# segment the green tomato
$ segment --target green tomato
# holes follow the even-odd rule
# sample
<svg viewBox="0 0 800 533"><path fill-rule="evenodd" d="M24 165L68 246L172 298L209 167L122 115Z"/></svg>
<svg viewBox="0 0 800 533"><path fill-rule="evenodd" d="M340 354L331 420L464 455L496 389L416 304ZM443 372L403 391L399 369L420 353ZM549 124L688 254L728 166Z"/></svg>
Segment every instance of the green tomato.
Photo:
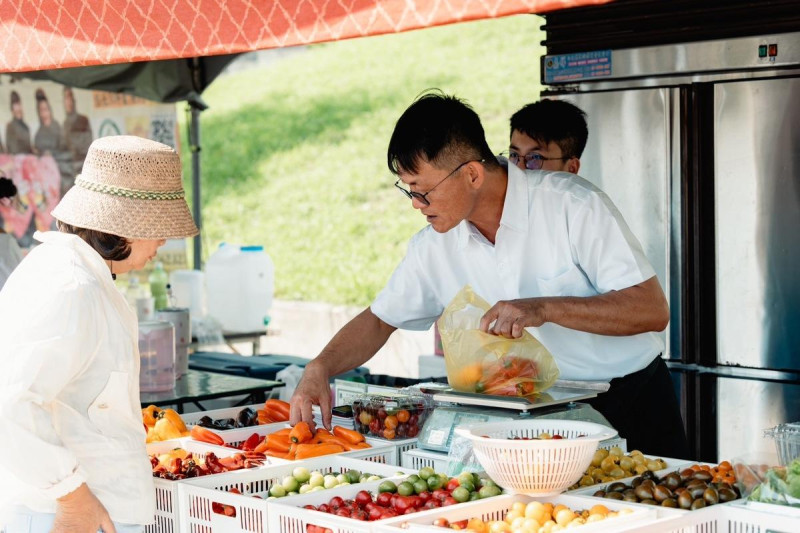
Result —
<svg viewBox="0 0 800 533"><path fill-rule="evenodd" d="M412 484L421 479L419 475L415 474L412 474L406 478L406 481L410 482Z"/></svg>
<svg viewBox="0 0 800 533"><path fill-rule="evenodd" d="M480 496L478 492L476 491L474 491L470 493L469 501L473 501L481 499L480 498Z"/></svg>
<svg viewBox="0 0 800 533"><path fill-rule="evenodd" d="M428 491L428 486L426 481L421 479L419 479L413 482L414 493L418 494Z"/></svg>
<svg viewBox="0 0 800 533"><path fill-rule="evenodd" d="M334 487L338 485L339 483L336 477L332 475L329 474L324 476L324 478L323 485L325 489L329 489Z"/></svg>
<svg viewBox="0 0 800 533"><path fill-rule="evenodd" d="M429 489L431 491L438 489L442 487L442 482L440 476L433 475L428 477L426 482Z"/></svg>
<svg viewBox="0 0 800 533"><path fill-rule="evenodd" d="M324 484L324 478L322 474L318 472L315 472L310 475L309 484L313 487L322 487Z"/></svg>
<svg viewBox="0 0 800 533"><path fill-rule="evenodd" d="M459 479L460 487L462 487L467 490L467 491L472 492L476 490L476 488L472 481L471 476L470 475L469 479L463 478L465 479Z"/></svg>
<svg viewBox="0 0 800 533"><path fill-rule="evenodd" d="M271 487L269 492L270 496L272 496L278 498L286 496L287 491L285 489L282 485L276 484Z"/></svg>
<svg viewBox="0 0 800 533"><path fill-rule="evenodd" d="M435 474L435 472L433 468L429 467L424 467L419 470L419 477L424 480L428 480L429 478Z"/></svg>
<svg viewBox="0 0 800 533"><path fill-rule="evenodd" d="M287 476L283 478L283 479L281 484L287 492L294 492L298 491L300 486L300 482L296 478L292 476Z"/></svg>
<svg viewBox="0 0 800 533"><path fill-rule="evenodd" d="M302 484L308 482L311 476L311 474L307 468L303 467L297 467L292 470L292 475L296 480Z"/></svg>
<svg viewBox="0 0 800 533"><path fill-rule="evenodd" d="M352 469L347 472L346 475L347 478L350 483L357 483L359 482L361 477L361 473L357 470Z"/></svg>
<svg viewBox="0 0 800 533"><path fill-rule="evenodd" d="M397 493L402 496L410 496L414 494L414 485L406 481L400 483L397 487Z"/></svg>
<svg viewBox="0 0 800 533"><path fill-rule="evenodd" d="M470 500L470 491L463 487L464 486L459 486L453 490L451 495L457 502L462 503Z"/></svg>
<svg viewBox="0 0 800 533"><path fill-rule="evenodd" d="M494 485L485 485L480 489L478 493L481 499L486 498L497 496L501 494L502 490L498 486Z"/></svg>
<svg viewBox="0 0 800 533"><path fill-rule="evenodd" d="M302 484L299 490L300 495L301 494L305 494L311 491L314 488L309 484Z"/></svg>
<svg viewBox="0 0 800 533"><path fill-rule="evenodd" d="M398 488L396 484L389 480L381 482L378 488L378 492L381 493L386 492L395 493Z"/></svg>

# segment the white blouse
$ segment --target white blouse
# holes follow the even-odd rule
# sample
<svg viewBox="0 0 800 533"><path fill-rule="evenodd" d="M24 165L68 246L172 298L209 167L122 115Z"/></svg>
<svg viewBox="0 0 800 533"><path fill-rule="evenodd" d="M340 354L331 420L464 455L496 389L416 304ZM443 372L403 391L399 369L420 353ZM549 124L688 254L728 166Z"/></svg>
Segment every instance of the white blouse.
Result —
<svg viewBox="0 0 800 533"><path fill-rule="evenodd" d="M139 402L139 376L138 325L135 314L115 286L107 266L98 253L77 236L57 232L36 233L34 237L43 243L31 250L0 293L0 489L0 503L23 505L37 512L56 512L56 499L67 494L85 482L117 523L148 524L154 519L155 493Z"/></svg>

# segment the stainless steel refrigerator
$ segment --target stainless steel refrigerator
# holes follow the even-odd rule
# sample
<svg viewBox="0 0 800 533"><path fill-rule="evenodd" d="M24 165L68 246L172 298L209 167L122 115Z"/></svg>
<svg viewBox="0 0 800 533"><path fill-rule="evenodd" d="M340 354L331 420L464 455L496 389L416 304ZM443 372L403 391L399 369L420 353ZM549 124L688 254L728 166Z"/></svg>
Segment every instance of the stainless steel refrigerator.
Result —
<svg viewBox="0 0 800 533"><path fill-rule="evenodd" d="M671 321L665 336L668 357L696 459L715 461L755 451L771 451L772 443L763 439L761 430L782 422L800 420L800 33L777 34L623 49L547 55L542 60L542 82L548 87L542 96L570 100L588 114L589 140L581 162L581 174L608 192L645 248L671 304Z"/></svg>

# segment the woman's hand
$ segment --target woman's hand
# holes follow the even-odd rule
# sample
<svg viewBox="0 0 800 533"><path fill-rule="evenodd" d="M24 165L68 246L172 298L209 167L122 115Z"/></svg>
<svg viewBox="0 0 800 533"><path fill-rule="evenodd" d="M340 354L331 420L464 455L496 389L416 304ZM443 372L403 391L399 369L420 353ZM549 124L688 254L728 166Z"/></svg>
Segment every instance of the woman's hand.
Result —
<svg viewBox="0 0 800 533"><path fill-rule="evenodd" d="M84 482L76 490L57 500L57 509L55 519L51 533L97 533L100 529L105 533L116 533L115 527L106 509Z"/></svg>

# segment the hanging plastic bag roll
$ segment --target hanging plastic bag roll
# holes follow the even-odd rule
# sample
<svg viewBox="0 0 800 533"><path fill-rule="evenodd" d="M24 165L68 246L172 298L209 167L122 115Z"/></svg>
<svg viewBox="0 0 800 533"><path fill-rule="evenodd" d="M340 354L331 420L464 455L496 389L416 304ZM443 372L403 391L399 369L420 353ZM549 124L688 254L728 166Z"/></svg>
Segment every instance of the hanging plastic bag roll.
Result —
<svg viewBox="0 0 800 533"><path fill-rule="evenodd" d="M552 355L529 331L524 331L520 338L511 339L483 332L479 328L481 317L492 307L467 285L454 297L437 322L442 340L448 379L451 386L458 391L496 395L525 397L541 392L552 386L559 376L559 370Z"/></svg>

